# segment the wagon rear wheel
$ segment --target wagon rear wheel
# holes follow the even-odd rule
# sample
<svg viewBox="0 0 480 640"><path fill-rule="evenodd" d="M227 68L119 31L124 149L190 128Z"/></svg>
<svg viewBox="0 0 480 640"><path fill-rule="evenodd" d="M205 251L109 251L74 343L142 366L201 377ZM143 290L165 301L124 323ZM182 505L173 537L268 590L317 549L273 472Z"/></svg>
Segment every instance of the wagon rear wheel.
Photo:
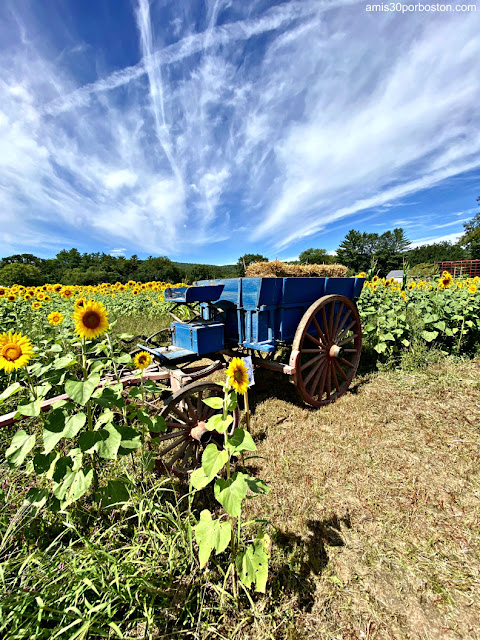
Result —
<svg viewBox="0 0 480 640"><path fill-rule="evenodd" d="M295 335L290 363L296 369L293 381L304 401L312 406L319 407L333 402L346 392L357 370L361 352L361 323L355 303L350 299L340 295L329 295L321 298L311 305L302 318Z"/></svg>
<svg viewBox="0 0 480 640"><path fill-rule="evenodd" d="M167 432L160 434L152 434L156 440L155 446L156 464L157 470L180 477L186 475L200 465L202 450L209 442L213 442L220 446L224 437L214 431L206 431L205 424L212 415L222 412L206 405L203 400L210 397L223 397L223 388L218 384L200 381L189 384L170 396L159 414L166 420ZM239 425L239 412L237 407L234 416L232 430Z"/></svg>

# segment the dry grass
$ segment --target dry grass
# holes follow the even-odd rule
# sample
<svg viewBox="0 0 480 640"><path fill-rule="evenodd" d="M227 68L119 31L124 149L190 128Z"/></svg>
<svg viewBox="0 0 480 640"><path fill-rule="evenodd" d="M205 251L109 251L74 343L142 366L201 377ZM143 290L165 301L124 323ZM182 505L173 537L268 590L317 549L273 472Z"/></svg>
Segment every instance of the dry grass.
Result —
<svg viewBox="0 0 480 640"><path fill-rule="evenodd" d="M258 604L272 614L272 637L322 639L480 639L480 361L464 363L445 363L417 373L380 373L357 380L356 386L334 405L318 410L303 408L287 383L279 385L278 374L257 373L257 386L250 399L255 408L251 430L258 443L257 473L271 484L272 493L250 503L248 516L269 518L276 529L272 575L273 597Z"/></svg>
<svg viewBox="0 0 480 640"><path fill-rule="evenodd" d="M308 264L304 265L294 264L288 264L275 259L275 261L251 263L246 267L246 277L345 277L348 270L345 266L337 264Z"/></svg>

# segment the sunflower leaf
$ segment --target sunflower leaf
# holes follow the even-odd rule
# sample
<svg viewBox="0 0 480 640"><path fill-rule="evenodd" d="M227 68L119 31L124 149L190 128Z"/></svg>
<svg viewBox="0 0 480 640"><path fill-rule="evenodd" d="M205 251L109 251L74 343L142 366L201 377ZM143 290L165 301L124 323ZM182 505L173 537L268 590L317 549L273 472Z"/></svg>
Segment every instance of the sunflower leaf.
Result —
<svg viewBox="0 0 480 640"><path fill-rule="evenodd" d="M24 430L19 430L14 436L10 446L5 453L5 457L10 467L11 466L20 466L24 461L29 452L33 449L36 440L35 435L30 435Z"/></svg>
<svg viewBox="0 0 480 640"><path fill-rule="evenodd" d="M81 381L74 379L70 379L65 382L65 391L72 400L83 406L87 403L100 381L100 374L93 374L86 381Z"/></svg>
<svg viewBox="0 0 480 640"><path fill-rule="evenodd" d="M210 397L212 398L207 398L203 399L204 403L211 408L218 410L223 408L223 399L218 397Z"/></svg>

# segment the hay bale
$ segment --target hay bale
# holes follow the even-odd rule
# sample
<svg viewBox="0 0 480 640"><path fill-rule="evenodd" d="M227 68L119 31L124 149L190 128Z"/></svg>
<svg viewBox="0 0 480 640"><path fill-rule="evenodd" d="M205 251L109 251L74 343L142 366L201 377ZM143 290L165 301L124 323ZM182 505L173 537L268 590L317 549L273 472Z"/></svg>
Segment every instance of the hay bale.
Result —
<svg viewBox="0 0 480 640"><path fill-rule="evenodd" d="M346 266L335 264L308 264L304 265L294 264L288 264L277 260L266 262L258 262L249 264L246 269L246 276L249 277L345 277L348 270Z"/></svg>

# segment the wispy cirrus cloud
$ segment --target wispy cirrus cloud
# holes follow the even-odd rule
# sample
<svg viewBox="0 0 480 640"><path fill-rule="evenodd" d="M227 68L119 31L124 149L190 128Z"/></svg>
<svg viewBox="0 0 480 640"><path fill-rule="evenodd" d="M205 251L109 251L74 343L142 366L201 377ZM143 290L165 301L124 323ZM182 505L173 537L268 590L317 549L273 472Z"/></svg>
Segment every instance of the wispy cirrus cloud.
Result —
<svg viewBox="0 0 480 640"><path fill-rule="evenodd" d="M105 72L100 62L101 45L88 43L88 33L70 33L68 46L52 46L61 35L61 18L51 25L7 2L3 32L7 44L0 49L0 237L4 252L40 248L47 254L62 246L125 247L121 252L152 253L189 257L200 253L213 261L210 251L239 252L257 248L265 253L294 252L315 235L361 213L398 217L393 212L404 199L480 168L479 55L478 17L472 14L408 15L368 14L363 3L338 0L276 3L266 8L254 1L239 4L218 0L202 3L179 2L158 4L137 0L132 12L116 25L131 47L127 56L118 42L118 68ZM407 206L404 226L428 238L427 229L463 223L462 212L432 228L430 218L414 217ZM93 81L83 82L81 61L97 71Z"/></svg>

